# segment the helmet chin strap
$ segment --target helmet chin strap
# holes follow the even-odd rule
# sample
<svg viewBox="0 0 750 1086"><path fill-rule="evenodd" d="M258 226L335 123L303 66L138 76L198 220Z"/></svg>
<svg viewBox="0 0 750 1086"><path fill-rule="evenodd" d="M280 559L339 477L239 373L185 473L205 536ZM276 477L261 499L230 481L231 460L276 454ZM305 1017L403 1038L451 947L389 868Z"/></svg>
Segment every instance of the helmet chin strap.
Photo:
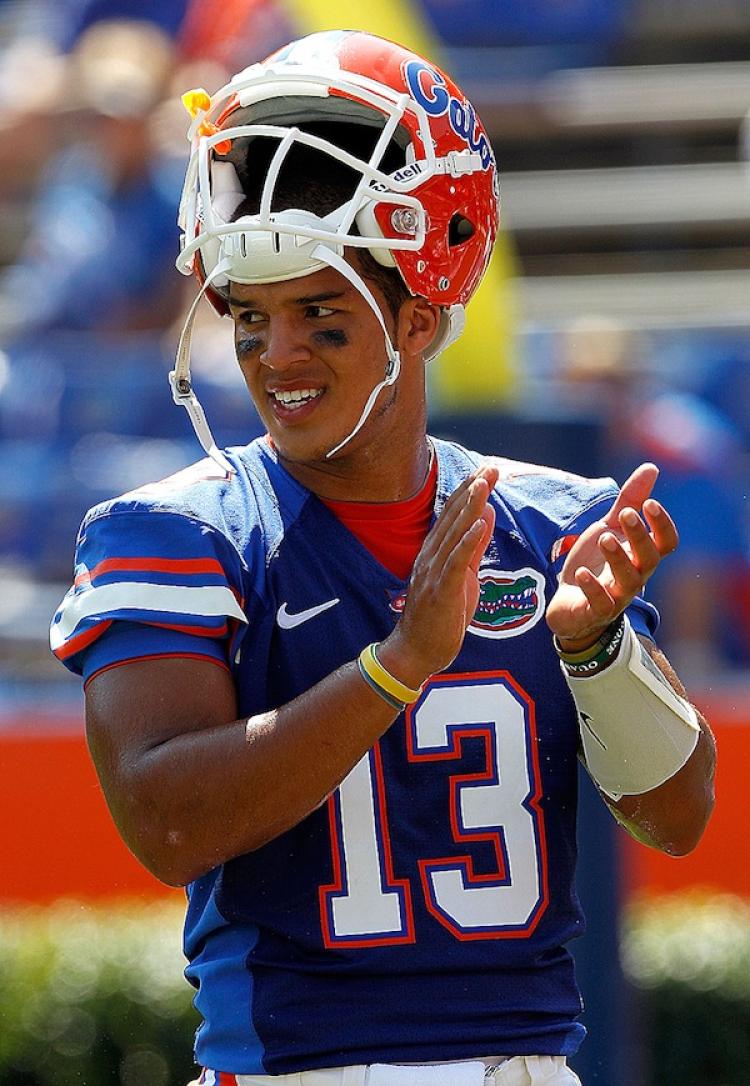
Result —
<svg viewBox="0 0 750 1086"><path fill-rule="evenodd" d="M355 437L367 420L382 389L395 383L400 373L401 365L400 354L394 347L380 309L372 293L362 278L348 262L328 247L319 244L313 252L313 258L324 262L344 276L362 295L373 311L382 329L385 339L387 355L387 363L384 379L374 387L353 430L339 443L326 453L326 460L330 459Z"/></svg>
<svg viewBox="0 0 750 1086"><path fill-rule="evenodd" d="M231 279L232 257L226 256L216 264L204 281L187 314L179 339L174 369L168 374L174 402L186 409L197 437L203 449L219 467L231 476L237 472L218 447L214 439L204 411L193 389L190 370L191 346L194 323L200 301L213 282L224 275ZM372 390L354 428L346 437L326 453L325 460L330 459L354 438L366 422L382 389L395 383L400 373L401 365L400 354L394 347L378 303L363 279L345 259L326 245L318 244L311 254L311 262L322 262L339 272L357 289L371 308L381 327L385 339L387 358L385 376Z"/></svg>
<svg viewBox="0 0 750 1086"><path fill-rule="evenodd" d="M207 289L215 279L227 272L230 266L230 260L220 260L203 283L188 312L179 339L176 355L175 368L168 374L174 402L186 409L197 437L204 450L222 470L228 473L230 477L237 472L217 446L212 434L204 411L192 387L190 368L192 333L199 304Z"/></svg>

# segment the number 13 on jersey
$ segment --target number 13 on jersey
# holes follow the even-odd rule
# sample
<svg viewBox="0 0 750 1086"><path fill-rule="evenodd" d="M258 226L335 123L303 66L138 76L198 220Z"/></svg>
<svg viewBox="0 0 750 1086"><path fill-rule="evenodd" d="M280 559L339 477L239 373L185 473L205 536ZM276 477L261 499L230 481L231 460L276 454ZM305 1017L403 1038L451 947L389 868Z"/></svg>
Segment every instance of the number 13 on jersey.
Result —
<svg viewBox="0 0 750 1086"><path fill-rule="evenodd" d="M412 893L422 893L429 914L459 940L523 937L530 935L547 905L547 885L545 834L533 702L507 672L435 676L406 715L407 753L410 763L446 763L445 804L434 811L434 819L449 818L455 849L447 856L418 858L411 878L397 878L392 868L391 839L399 836L399 818L389 824L380 749L376 745L354 768L328 801L335 882L319 889L324 943L329 947L386 945L415 942ZM464 742L477 739L484 743L485 767L480 773L460 774ZM477 874L471 848L478 844L493 849L493 871Z"/></svg>

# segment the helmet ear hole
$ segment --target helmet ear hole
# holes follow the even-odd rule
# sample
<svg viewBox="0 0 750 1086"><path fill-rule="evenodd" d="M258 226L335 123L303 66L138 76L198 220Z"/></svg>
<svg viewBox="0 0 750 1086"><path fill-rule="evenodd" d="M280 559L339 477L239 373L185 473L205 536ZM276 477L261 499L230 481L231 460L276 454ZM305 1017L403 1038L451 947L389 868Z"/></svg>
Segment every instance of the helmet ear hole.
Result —
<svg viewBox="0 0 750 1086"><path fill-rule="evenodd" d="M461 245L470 239L475 234L475 229L471 221L461 214L456 212L451 219L449 224L448 241L451 248Z"/></svg>

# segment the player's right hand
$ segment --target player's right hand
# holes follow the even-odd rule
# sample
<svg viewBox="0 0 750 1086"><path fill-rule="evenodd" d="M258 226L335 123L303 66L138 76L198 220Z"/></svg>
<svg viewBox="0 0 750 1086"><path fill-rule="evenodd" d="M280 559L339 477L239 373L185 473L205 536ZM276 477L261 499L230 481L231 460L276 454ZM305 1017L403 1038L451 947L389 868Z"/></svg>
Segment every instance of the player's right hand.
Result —
<svg viewBox="0 0 750 1086"><path fill-rule="evenodd" d="M495 513L487 498L498 479L498 469L488 464L477 469L453 492L426 538L413 567L403 614L392 634L381 643L378 654L383 666L405 684L416 688L430 676L445 669L460 651L466 631L479 603L478 566L493 533Z"/></svg>

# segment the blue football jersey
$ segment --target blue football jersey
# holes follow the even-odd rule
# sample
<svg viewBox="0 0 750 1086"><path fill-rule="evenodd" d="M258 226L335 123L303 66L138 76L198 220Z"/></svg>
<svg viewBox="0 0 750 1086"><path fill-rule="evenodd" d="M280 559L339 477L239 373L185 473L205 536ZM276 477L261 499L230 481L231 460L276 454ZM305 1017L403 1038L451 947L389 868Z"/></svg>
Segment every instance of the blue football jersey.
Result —
<svg viewBox="0 0 750 1086"><path fill-rule="evenodd" d="M567 551L578 533L608 510L618 490L613 480L590 480L551 469L499 459L501 476L491 496L497 525L480 567L480 602L455 662L433 678L322 806L281 837L206 874L189 887L184 949L203 1022L197 1035L196 1058L205 1066L235 1074L276 1074L344 1064L449 1060L485 1055L572 1054L582 1040L579 993L566 943L584 929L575 887L578 731L575 710L543 617ZM68 667L87 677L128 660L170 655L203 657L231 670L242 717L285 704L392 631L404 603L407 584L382 566L325 505L286 472L265 440L228 453L238 472L229 479L210 461L91 510L81 527L76 558L76 581L51 625L53 649ZM448 442L433 441L438 463L436 516L457 485L486 458ZM635 629L648 634L658 621L654 609L640 599L629 610Z"/></svg>

